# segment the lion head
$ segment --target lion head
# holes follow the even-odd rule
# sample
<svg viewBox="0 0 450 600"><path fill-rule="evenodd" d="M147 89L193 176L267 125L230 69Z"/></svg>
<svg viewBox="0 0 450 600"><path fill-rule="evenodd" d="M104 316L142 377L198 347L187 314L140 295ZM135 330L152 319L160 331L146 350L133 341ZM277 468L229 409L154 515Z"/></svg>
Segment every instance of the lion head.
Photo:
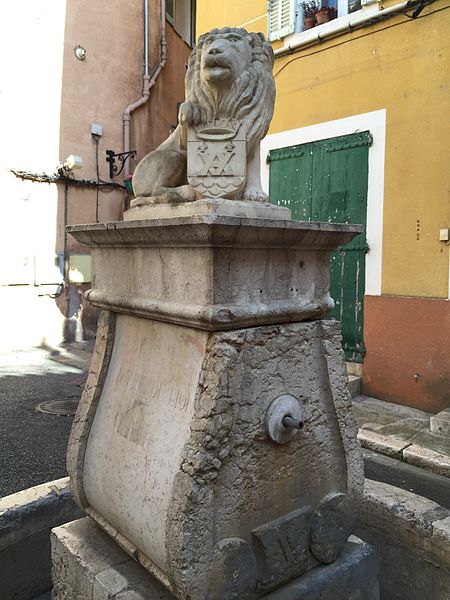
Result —
<svg viewBox="0 0 450 600"><path fill-rule="evenodd" d="M220 118L235 118L245 122L247 127L247 150L250 155L257 143L265 136L272 117L275 97L275 87L272 71L274 57L272 48L262 33L250 33L240 28L225 27L220 29L214 29L200 37L197 45L190 55L186 80L186 99L200 107L203 121L209 121Z"/></svg>

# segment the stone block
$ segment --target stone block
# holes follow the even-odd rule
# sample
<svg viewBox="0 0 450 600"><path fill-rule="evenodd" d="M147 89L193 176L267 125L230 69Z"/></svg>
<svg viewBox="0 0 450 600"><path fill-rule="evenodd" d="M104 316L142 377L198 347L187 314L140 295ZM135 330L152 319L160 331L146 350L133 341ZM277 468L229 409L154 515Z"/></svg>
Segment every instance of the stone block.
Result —
<svg viewBox="0 0 450 600"><path fill-rule="evenodd" d="M430 417L430 431L437 434L444 435L450 437L450 408L440 412Z"/></svg>
<svg viewBox="0 0 450 600"><path fill-rule="evenodd" d="M420 430L427 429L430 417L429 413L408 407L397 405L372 398L363 396L357 396L353 403L354 414L359 427L358 438L364 447L395 458L401 458L403 452L411 443L412 439Z"/></svg>
<svg viewBox="0 0 450 600"><path fill-rule="evenodd" d="M69 489L68 477L32 487L0 499L0 598L28 600L50 589L51 583L50 531L53 527L82 516L82 512L75 503Z"/></svg>
<svg viewBox="0 0 450 600"><path fill-rule="evenodd" d="M142 567L132 560L115 543L99 529L91 519L86 518L55 529L52 533L52 544L54 592L53 600L175 600L175 596L171 594ZM302 577L296 579L263 597L268 600L379 600L377 582L378 560L374 551L369 545L352 535L343 549L339 558L332 564L317 567ZM202 596L201 600L209 600L208 596ZM200 597L192 597L192 600L200 600ZM237 595L233 597L240 600L241 596Z"/></svg>
<svg viewBox="0 0 450 600"><path fill-rule="evenodd" d="M403 458L405 462L421 467L440 475L450 477L450 437L433 433L424 429L411 438L411 443L403 452Z"/></svg>
<svg viewBox="0 0 450 600"><path fill-rule="evenodd" d="M127 221L181 217L205 215L236 216L241 217L263 219L275 219L290 220L291 216L291 211L287 208L267 203L255 202L247 202L236 200L226 200L204 199L186 203L162 203L149 204L149 199L144 197L145 205L139 206L139 198L133 199L133 207L124 213L124 220Z"/></svg>
<svg viewBox="0 0 450 600"><path fill-rule="evenodd" d="M355 536L351 536L342 551L339 558L332 564L319 566L306 574L275 591L264 596L264 600L379 600L378 569L378 558L376 553L370 545Z"/></svg>
<svg viewBox="0 0 450 600"><path fill-rule="evenodd" d="M180 600L255 600L323 563L335 561L354 528L363 485L362 459L352 415L339 323L319 320L334 304L329 295L329 252L356 236L359 226L209 214L70 227L71 235L92 247L94 279L88 300L103 309L91 371L74 422L69 444L68 465L75 494L80 504L108 535ZM289 398L281 413L270 412L274 402ZM277 427L281 432L292 427L288 435L272 436ZM278 420L269 427L267 418L276 414ZM254 210L274 210L263 205Z"/></svg>
<svg viewBox="0 0 450 600"><path fill-rule="evenodd" d="M89 517L63 525L54 529L51 534L52 560L53 600L172 600L173 596L168 592L102 531L97 526Z"/></svg>
<svg viewBox="0 0 450 600"><path fill-rule="evenodd" d="M450 511L428 499L385 483L366 480L365 487L365 495L356 532L377 549L381 559L379 580L382 600L448 600L450 587Z"/></svg>
<svg viewBox="0 0 450 600"><path fill-rule="evenodd" d="M80 404L71 437L68 463L76 492L87 513L179 598L202 597L210 584L220 589L217 580L226 579L231 564L255 565L252 583L248 579L249 569L241 569L239 578L229 578L239 589L240 598L256 598L321 562L332 561L353 529L363 482L362 461L353 421L338 323L321 321L211 333L145 319L117 315L113 344L107 340L101 320L96 356L102 356L101 344L112 349L107 368L95 363ZM274 398L290 393L302 407L305 426L286 444L276 444L266 436L265 415ZM334 547L330 556L320 538L327 538L326 547ZM96 378L104 381L94 394Z"/></svg>
<svg viewBox="0 0 450 600"><path fill-rule="evenodd" d="M347 225L206 214L194 216L72 226L69 231L78 241L91 247L95 288L87 292L87 298L95 307L211 330L227 330L249 326L297 321L325 316L335 306L329 294L329 258L331 250L351 240L360 230L359 225Z"/></svg>

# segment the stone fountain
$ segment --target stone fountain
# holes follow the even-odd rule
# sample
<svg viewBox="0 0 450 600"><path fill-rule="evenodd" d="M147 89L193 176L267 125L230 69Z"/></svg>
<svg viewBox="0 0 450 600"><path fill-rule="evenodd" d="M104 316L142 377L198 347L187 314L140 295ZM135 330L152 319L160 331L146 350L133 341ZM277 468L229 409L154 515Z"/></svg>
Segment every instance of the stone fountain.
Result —
<svg viewBox="0 0 450 600"><path fill-rule="evenodd" d="M267 131L273 111L275 88L272 75L273 52L263 36L231 27L205 33L192 53L186 77L186 102L181 106L178 128L161 146L142 160L133 176L135 197L122 222L72 226L69 233L92 250L94 277L87 299L101 310L94 359L72 430L67 456L73 495L89 517L53 530L54 599L134 598L196 600L266 599L378 600L377 561L372 548L352 535L363 491L363 465L351 409L339 323L323 319L334 306L329 294L329 253L362 231L355 225L291 221L289 208L270 205L259 183L259 142Z"/></svg>

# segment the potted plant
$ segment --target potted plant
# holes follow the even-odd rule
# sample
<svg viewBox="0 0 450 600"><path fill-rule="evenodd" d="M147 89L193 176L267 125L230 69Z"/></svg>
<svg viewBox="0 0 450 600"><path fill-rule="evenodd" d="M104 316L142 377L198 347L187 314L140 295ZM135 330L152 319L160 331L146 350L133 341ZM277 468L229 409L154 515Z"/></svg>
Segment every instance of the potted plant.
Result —
<svg viewBox="0 0 450 600"><path fill-rule="evenodd" d="M316 20L319 25L334 19L336 16L336 8L329 6L328 0L322 0L321 5L316 14Z"/></svg>
<svg viewBox="0 0 450 600"><path fill-rule="evenodd" d="M310 29L316 25L316 14L319 8L319 3L315 0L311 0L307 1L300 2L303 10L304 22L305 29Z"/></svg>

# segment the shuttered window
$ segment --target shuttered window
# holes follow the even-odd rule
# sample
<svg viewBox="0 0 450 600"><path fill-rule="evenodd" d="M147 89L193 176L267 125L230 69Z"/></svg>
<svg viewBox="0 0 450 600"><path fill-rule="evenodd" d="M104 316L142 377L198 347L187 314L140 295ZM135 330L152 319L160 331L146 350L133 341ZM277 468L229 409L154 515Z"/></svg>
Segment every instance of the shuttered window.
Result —
<svg viewBox="0 0 450 600"><path fill-rule="evenodd" d="M329 139L273 150L269 154L270 167L269 196L272 203L290 208L294 219L341 223L355 223L367 225L368 154L372 139L370 132L366 131ZM330 291L336 305L330 316L341 321L344 350L348 361L362 362L365 350L363 337L365 278L365 258L368 248L364 233L354 238L351 242L332 253L330 262L331 272Z"/></svg>
<svg viewBox="0 0 450 600"><path fill-rule="evenodd" d="M294 0L269 0L268 6L269 24L269 37L270 41L276 40L288 35L294 31L295 17L295 13Z"/></svg>
<svg viewBox="0 0 450 600"><path fill-rule="evenodd" d="M175 13L175 4L174 0L166 0L166 17L168 21L172 24L174 23Z"/></svg>

